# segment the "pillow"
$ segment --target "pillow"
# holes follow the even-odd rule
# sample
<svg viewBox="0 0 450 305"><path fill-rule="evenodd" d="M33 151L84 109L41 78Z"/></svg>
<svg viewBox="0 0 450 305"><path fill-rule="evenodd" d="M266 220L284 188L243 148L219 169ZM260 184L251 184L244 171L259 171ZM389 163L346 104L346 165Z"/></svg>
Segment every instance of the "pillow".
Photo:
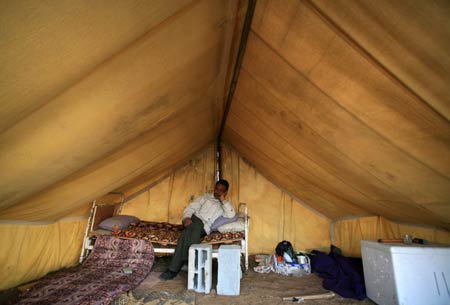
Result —
<svg viewBox="0 0 450 305"><path fill-rule="evenodd" d="M222 217L217 218L211 226L211 232L213 231L217 231L218 227L222 226L229 223L234 222L235 222L238 218L237 214L236 216L229 218L221 216Z"/></svg>
<svg viewBox="0 0 450 305"><path fill-rule="evenodd" d="M99 225L99 228L112 231L115 230L120 230L128 227L131 223L136 222L136 223L140 221L140 219L134 216L126 215L118 215L106 219L102 221Z"/></svg>
<svg viewBox="0 0 450 305"><path fill-rule="evenodd" d="M239 218L234 222L232 222L221 226L217 229L220 233L233 232L238 232L243 231L245 230L245 226L244 219L240 218Z"/></svg>

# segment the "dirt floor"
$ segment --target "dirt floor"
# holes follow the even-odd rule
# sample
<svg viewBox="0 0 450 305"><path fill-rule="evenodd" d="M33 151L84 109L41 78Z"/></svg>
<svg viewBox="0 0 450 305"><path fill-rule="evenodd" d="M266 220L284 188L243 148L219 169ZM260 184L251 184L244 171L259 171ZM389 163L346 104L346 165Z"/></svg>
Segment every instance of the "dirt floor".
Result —
<svg viewBox="0 0 450 305"><path fill-rule="evenodd" d="M159 281L159 276L166 268L170 257L156 258L151 274L136 288L120 296L110 305L195 305L211 304L218 305L272 305L297 303L292 301L283 301L283 297L290 297L321 294L329 292L322 287L322 279L314 274L298 277L280 275L275 273L263 274L254 272L253 268L256 264L251 256L249 272L242 277L240 284L240 296L224 296L216 294L217 276L217 261L213 259L213 278L212 289L209 294L197 293L187 289L187 272L180 272L175 279L168 281ZM336 295L330 299L314 300L306 300L301 304L310 305L327 305L342 304L375 305L368 299L361 301L346 298ZM31 284L12 289L0 293L0 304L16 304L18 293Z"/></svg>
<svg viewBox="0 0 450 305"><path fill-rule="evenodd" d="M209 294L197 293L191 291L187 291L187 272L180 272L174 280L163 282L158 279L159 274L166 269L167 262L167 258L158 258L150 275L138 288L141 289L150 289L153 291L157 291L162 295L169 293L184 297L185 302L179 300L167 303L160 299L161 302L150 303L140 302L140 304L193 304L236 305L289 304L295 302L289 301L282 301L283 297L288 297L326 293L329 292L322 287L322 279L314 274L301 277L293 277L281 275L273 273L266 274L262 274L254 272L252 267L256 265L254 261L250 260L251 267L248 273L243 276L240 286L240 296L225 296L217 295L216 291L217 271L216 260L214 260L213 269L213 279L212 290ZM376 304L368 299L361 301L352 299L348 299L335 295L333 298L325 300L305 300L302 304L319 305L347 304L370 305Z"/></svg>

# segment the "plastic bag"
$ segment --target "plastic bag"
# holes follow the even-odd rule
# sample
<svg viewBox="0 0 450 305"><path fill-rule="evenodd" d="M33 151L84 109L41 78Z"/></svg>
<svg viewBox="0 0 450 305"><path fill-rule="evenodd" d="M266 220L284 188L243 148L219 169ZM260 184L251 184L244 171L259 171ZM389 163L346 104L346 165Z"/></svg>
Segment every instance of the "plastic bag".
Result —
<svg viewBox="0 0 450 305"><path fill-rule="evenodd" d="M286 258L285 256L285 252L291 259L291 263L296 257L296 256L293 248L291 243L289 241L283 240L283 241L278 243L275 249L276 255L279 256Z"/></svg>

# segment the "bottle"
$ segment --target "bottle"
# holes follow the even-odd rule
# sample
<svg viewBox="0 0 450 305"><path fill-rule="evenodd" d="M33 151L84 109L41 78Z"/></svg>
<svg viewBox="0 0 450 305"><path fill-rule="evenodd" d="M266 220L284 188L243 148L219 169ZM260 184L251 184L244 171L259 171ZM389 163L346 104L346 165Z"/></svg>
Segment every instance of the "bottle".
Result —
<svg viewBox="0 0 450 305"><path fill-rule="evenodd" d="M297 255L298 263L302 265L306 264L306 257L303 255L299 255L298 257Z"/></svg>

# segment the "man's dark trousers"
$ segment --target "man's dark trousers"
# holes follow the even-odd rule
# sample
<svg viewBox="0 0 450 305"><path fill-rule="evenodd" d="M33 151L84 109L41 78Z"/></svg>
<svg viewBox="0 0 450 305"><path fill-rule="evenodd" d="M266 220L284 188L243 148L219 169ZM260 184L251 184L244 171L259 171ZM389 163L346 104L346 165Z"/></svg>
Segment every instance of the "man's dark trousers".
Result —
<svg viewBox="0 0 450 305"><path fill-rule="evenodd" d="M189 247L193 244L199 244L202 237L206 235L203 222L197 217L194 215L191 217L192 223L183 229L181 236L178 240L175 252L170 262L168 269L173 272L179 272L183 264L188 261L189 253Z"/></svg>

